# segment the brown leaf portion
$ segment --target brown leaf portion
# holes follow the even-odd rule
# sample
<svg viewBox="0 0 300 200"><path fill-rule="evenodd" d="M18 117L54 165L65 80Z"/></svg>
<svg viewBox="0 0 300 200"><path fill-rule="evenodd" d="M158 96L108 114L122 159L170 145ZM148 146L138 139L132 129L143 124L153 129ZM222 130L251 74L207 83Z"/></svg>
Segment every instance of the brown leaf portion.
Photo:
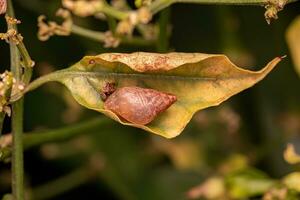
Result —
<svg viewBox="0 0 300 200"><path fill-rule="evenodd" d="M172 53L164 54L144 52L137 52L128 54L124 53L108 53L100 54L98 57L108 62L119 62L124 64L128 66L137 71L142 72L162 70L166 71L188 63L195 63L200 61L213 55L198 53Z"/></svg>

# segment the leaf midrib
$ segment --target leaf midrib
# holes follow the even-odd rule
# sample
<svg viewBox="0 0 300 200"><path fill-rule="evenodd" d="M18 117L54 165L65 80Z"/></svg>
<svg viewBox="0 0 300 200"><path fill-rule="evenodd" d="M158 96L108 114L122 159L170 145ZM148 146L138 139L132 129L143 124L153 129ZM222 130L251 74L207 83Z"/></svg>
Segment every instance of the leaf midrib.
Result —
<svg viewBox="0 0 300 200"><path fill-rule="evenodd" d="M140 78L157 79L183 80L200 81L213 81L231 79L239 79L246 78L253 75L258 75L256 74L252 74L233 76L228 77L228 78L219 76L214 78L212 77L189 76L187 75L176 75L160 74L134 73L130 73L102 72L92 72L76 71L72 71L67 70L63 71L60 71L59 74L60 74L58 79L62 78L60 77L66 78L66 76L78 76L99 77L123 77L127 78L128 77Z"/></svg>

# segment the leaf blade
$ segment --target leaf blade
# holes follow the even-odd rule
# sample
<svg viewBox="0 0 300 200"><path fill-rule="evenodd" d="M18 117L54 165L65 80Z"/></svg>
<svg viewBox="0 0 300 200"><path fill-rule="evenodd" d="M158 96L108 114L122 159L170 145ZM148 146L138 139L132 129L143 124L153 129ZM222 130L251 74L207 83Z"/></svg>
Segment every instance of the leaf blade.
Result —
<svg viewBox="0 0 300 200"><path fill-rule="evenodd" d="M64 70L65 76L57 80L61 82L70 90L76 100L82 105L90 109L100 112L125 125L133 126L169 138L179 135L186 125L191 119L194 113L205 108L218 105L232 96L252 86L261 80L280 62L282 58L278 57L269 62L264 68L258 71L251 71L239 68L235 65L224 55L195 54L181 53L157 54L139 52L131 54L103 54L96 56L87 56L67 70ZM149 88L176 95L178 100L168 109L158 116L149 124L145 126L129 123L122 120L114 113L103 108L103 102L100 95L101 89L106 82L113 82L117 83L117 87L136 86L144 88Z"/></svg>

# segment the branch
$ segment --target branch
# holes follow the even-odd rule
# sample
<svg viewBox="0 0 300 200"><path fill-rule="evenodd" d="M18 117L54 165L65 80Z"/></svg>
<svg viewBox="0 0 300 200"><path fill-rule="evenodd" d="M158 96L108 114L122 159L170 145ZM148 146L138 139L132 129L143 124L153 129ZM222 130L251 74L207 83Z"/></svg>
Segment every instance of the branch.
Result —
<svg viewBox="0 0 300 200"><path fill-rule="evenodd" d="M101 7L98 12L103 13L107 15L115 18L119 20L123 20L125 19L129 16L129 12L127 11L122 11L115 8L111 6L105 2L104 1Z"/></svg>
<svg viewBox="0 0 300 200"><path fill-rule="evenodd" d="M23 75L22 80L25 84L28 84L30 82L32 74L32 69L35 63L34 62L31 58L23 42L24 41L20 41L17 45L19 51L22 58L25 70Z"/></svg>
<svg viewBox="0 0 300 200"><path fill-rule="evenodd" d="M265 6L272 2L273 1L281 1L279 0L156 0L149 7L152 14L155 14L167 7L175 3L189 3L202 4L221 5L242 5ZM298 1L296 0L281 0L286 4Z"/></svg>
<svg viewBox="0 0 300 200"><path fill-rule="evenodd" d="M83 133L89 133L87 132L95 129L106 125L111 121L107 118L97 117L98 118L91 119L84 122L81 122L77 124L73 124L65 127L53 130L43 131L39 131L23 134L24 151L25 150L26 150L46 143L64 141L71 138ZM0 161L5 161L9 159L11 155L11 143L6 141L8 140L3 138L5 137L9 137L9 135L5 135L1 137L0 138ZM1 141L2 138L2 143Z"/></svg>
<svg viewBox="0 0 300 200"><path fill-rule="evenodd" d="M90 167L81 167L79 168L74 170L63 176L49 182L45 184L38 186L31 191L33 199L43 200L44 199L51 199L55 197L65 193L84 184L97 177L97 173L93 172L92 173Z"/></svg>
<svg viewBox="0 0 300 200"><path fill-rule="evenodd" d="M12 159L12 193L15 200L24 200L24 171L23 164L23 143L22 139L23 131L23 99L20 100L12 104L12 130L13 136ZM17 46L12 42L10 42L11 70L13 74L17 81L20 81L22 74L20 59L20 57ZM9 16L14 18L14 12L12 2L12 0L8 0L8 9L7 13ZM16 25L10 24L8 22L8 29L17 29Z"/></svg>
<svg viewBox="0 0 300 200"><path fill-rule="evenodd" d="M106 38L105 33L97 31L90 30L76 25L72 25L71 33L88 38L99 42L105 42L105 41ZM154 41L152 40L148 40L144 39L141 37L121 37L121 43L127 45L146 46L150 46L154 45Z"/></svg>
<svg viewBox="0 0 300 200"><path fill-rule="evenodd" d="M65 127L53 130L43 131L41 131L29 133L24 134L23 138L24 144L24 149L27 150L27 149L41 145L45 143L55 142L62 141L69 139L83 133L83 132L87 133L92 130L98 127L109 124L110 120L108 118L96 117L98 118L88 120L84 122L81 122L77 124L73 124Z"/></svg>

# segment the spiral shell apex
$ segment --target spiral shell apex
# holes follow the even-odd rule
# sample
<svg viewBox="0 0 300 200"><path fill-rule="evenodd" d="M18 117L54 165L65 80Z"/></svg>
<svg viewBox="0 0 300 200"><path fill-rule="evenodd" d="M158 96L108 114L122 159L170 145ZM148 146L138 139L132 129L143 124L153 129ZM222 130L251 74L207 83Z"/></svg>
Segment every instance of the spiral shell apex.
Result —
<svg viewBox="0 0 300 200"><path fill-rule="evenodd" d="M148 124L155 119L155 117L170 107L177 99L175 95L170 94L151 89L147 89L138 87L124 87L119 89L118 89L112 94L108 97L104 104L104 108L113 112L122 118L131 123L140 125L144 125Z"/></svg>
<svg viewBox="0 0 300 200"><path fill-rule="evenodd" d="M0 15L3 14L5 14L7 9L7 1L5 0L0 0Z"/></svg>

